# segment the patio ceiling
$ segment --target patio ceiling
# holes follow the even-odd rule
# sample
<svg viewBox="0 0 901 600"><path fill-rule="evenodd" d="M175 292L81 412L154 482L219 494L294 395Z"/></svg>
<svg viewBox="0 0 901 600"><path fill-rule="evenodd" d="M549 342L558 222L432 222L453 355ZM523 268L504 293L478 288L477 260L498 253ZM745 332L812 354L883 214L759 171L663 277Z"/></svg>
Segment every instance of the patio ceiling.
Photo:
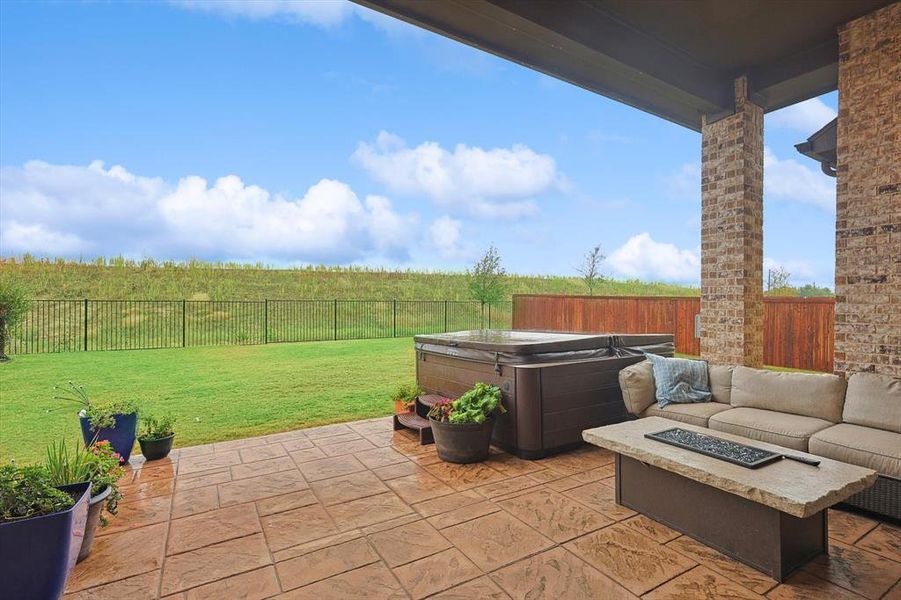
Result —
<svg viewBox="0 0 901 600"><path fill-rule="evenodd" d="M748 75L752 100L768 112L837 89L838 26L888 4L893 0L784 0L779 2L752 0L641 1L621 0L446 0L431 2L410 0L354 0L360 4L484 50L698 131L704 114L711 121L734 113L733 80L740 75Z"/></svg>

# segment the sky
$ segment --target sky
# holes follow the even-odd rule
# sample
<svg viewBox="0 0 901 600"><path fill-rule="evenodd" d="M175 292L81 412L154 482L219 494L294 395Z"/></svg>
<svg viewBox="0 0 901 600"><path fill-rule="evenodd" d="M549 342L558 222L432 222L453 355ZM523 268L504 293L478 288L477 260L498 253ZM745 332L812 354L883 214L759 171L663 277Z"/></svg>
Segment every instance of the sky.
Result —
<svg viewBox="0 0 901 600"><path fill-rule="evenodd" d="M602 245L606 276L698 284L700 272L700 135L688 129L432 33L342 1L287 3L236 0L216 2L0 2L0 253L74 258L121 255L132 258L234 260L282 265L327 264L398 268L456 270L468 267L491 243L498 247L508 272L571 275L592 246ZM836 116L835 92L765 116L764 249L766 268L785 267L795 283L834 284L835 181L792 147Z"/></svg>

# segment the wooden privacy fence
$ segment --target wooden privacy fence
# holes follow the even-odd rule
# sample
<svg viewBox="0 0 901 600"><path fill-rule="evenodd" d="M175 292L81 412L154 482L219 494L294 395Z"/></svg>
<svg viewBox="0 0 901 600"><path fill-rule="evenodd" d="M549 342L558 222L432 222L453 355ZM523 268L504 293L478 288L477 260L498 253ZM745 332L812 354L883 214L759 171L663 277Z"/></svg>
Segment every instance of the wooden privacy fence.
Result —
<svg viewBox="0 0 901 600"><path fill-rule="evenodd" d="M513 299L513 328L579 332L673 333L677 352L695 355L700 354L700 343L695 330L695 317L700 311L700 297L616 297L545 295L515 295ZM835 303L833 298L804 298L768 297L764 300L764 362L768 365L829 372L833 371L834 333L834 313Z"/></svg>

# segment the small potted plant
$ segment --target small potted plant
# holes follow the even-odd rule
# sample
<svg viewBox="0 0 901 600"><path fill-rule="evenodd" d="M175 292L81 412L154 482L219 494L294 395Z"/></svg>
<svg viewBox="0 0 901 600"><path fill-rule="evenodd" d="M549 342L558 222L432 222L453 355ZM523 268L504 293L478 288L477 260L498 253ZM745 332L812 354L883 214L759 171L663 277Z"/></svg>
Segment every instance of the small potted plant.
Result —
<svg viewBox="0 0 901 600"><path fill-rule="evenodd" d="M84 533L90 492L90 483L86 482L58 488L53 485L46 468L39 466L18 467L14 465L0 466L0 546L3 550L0 562L0 588L4 598L60 598L63 592L67 578L76 561Z"/></svg>
<svg viewBox="0 0 901 600"><path fill-rule="evenodd" d="M501 399L501 390L496 386L477 382L474 387L455 400L444 399L436 403L428 413L439 457L446 462L465 464L485 460L489 456L490 443L496 414L506 412Z"/></svg>
<svg viewBox="0 0 901 600"><path fill-rule="evenodd" d="M172 448L175 434L173 428L176 419L170 415L166 415L159 418L151 417L141 417L141 429L138 436L138 441L143 455L147 461L164 459L170 452Z"/></svg>
<svg viewBox="0 0 901 600"><path fill-rule="evenodd" d="M415 384L401 384L395 390L391 398L394 403L395 414L402 414L414 411L416 398L424 391Z"/></svg>
<svg viewBox="0 0 901 600"><path fill-rule="evenodd" d="M83 560L90 554L97 526L106 527L109 523L104 511L112 515L117 514L118 503L123 497L118 484L125 471L120 465L120 457L113 450L109 441L98 441L86 449L77 445L70 451L64 439L51 444L47 451L46 466L54 485L65 485L88 480L91 484L91 493L84 537L78 555L78 561Z"/></svg>
<svg viewBox="0 0 901 600"><path fill-rule="evenodd" d="M109 441L113 449L120 457L121 463L127 462L134 446L136 436L138 413L135 402L124 400L95 405L89 398L84 386L68 381L65 387L54 386L55 394L54 399L73 402L82 406L78 414L85 446L89 446L96 441Z"/></svg>

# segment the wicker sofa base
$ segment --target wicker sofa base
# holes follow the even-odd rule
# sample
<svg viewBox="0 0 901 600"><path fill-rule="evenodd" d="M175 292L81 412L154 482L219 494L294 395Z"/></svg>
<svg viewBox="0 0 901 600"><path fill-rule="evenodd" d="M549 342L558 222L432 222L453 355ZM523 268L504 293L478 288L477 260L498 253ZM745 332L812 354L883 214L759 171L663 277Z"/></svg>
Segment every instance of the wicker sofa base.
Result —
<svg viewBox="0 0 901 600"><path fill-rule="evenodd" d="M848 498L844 503L851 506L882 515L897 520L901 520L901 479L880 475L873 486Z"/></svg>

